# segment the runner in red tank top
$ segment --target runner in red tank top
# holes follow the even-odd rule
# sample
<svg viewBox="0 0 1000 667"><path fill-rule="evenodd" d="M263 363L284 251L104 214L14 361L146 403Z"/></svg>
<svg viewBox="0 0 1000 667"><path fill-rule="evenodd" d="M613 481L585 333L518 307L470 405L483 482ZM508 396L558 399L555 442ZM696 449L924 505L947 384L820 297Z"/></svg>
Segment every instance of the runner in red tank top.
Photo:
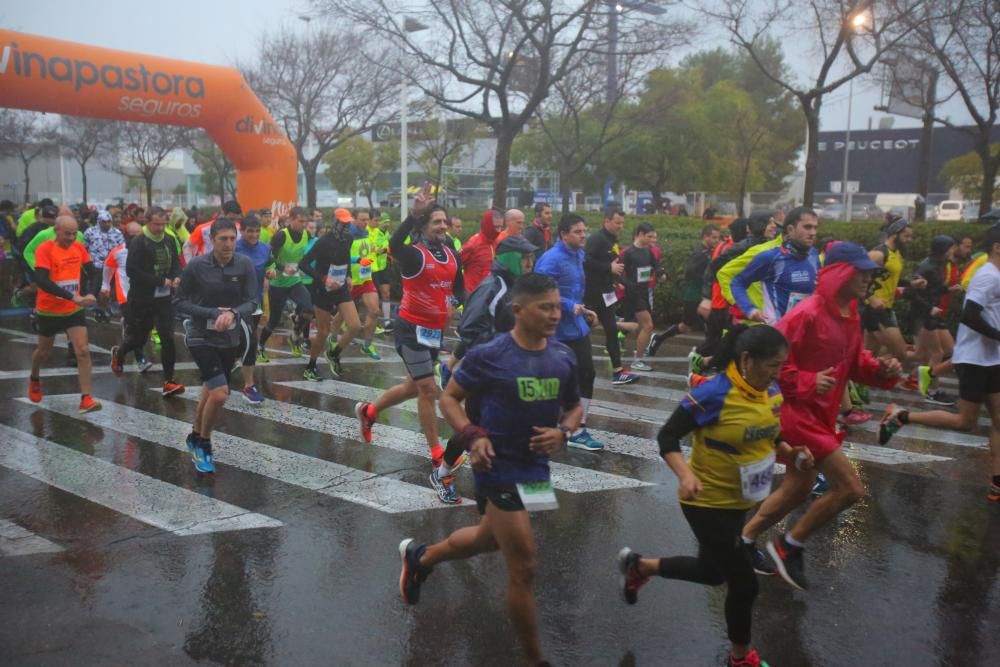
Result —
<svg viewBox="0 0 1000 667"><path fill-rule="evenodd" d="M444 331L449 319L448 305L453 296L464 294L460 261L445 240L448 227L448 213L430 198L428 184L417 198L412 213L394 233L389 242L391 252L400 269L404 294L394 328L395 346L409 373L406 381L386 391L373 403L357 403L356 408L363 439L371 443L373 425L381 412L408 399L417 398L419 420L432 457L431 483L443 502L451 504L462 502L454 489L452 469L457 469L464 461L464 457L439 475L438 469L443 463L444 450L438 438L436 406L439 388L435 378L435 369ZM408 236L412 238L412 244L405 243Z"/></svg>

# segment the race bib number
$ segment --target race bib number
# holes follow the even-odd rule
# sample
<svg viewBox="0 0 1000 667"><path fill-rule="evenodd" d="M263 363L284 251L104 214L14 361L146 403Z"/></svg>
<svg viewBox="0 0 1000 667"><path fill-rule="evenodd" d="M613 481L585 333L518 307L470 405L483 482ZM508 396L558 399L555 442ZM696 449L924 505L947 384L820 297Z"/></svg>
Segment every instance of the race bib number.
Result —
<svg viewBox="0 0 1000 667"><path fill-rule="evenodd" d="M418 343L427 347L438 349L441 347L442 337L442 330L438 329L431 329L420 326L416 326L416 336Z"/></svg>
<svg viewBox="0 0 1000 667"><path fill-rule="evenodd" d="M606 307L610 307L619 301L616 292L612 291L607 293L602 294L603 300Z"/></svg>
<svg viewBox="0 0 1000 667"><path fill-rule="evenodd" d="M212 331L216 331L216 322L217 318L211 318L207 320L207 330ZM236 318L234 317L232 322L226 329L227 331L235 329L236 325Z"/></svg>
<svg viewBox="0 0 1000 667"><path fill-rule="evenodd" d="M372 276L372 268L371 263L367 265L360 265L358 274L361 282L366 282L370 280Z"/></svg>
<svg viewBox="0 0 1000 667"><path fill-rule="evenodd" d="M79 293L79 280L64 280L62 281L56 281L57 285L71 294L76 295Z"/></svg>
<svg viewBox="0 0 1000 667"><path fill-rule="evenodd" d="M154 298L160 298L170 296L171 292L171 288L168 286L162 285L155 288L154 293Z"/></svg>
<svg viewBox="0 0 1000 667"><path fill-rule="evenodd" d="M771 491L775 459L775 455L772 451L767 457L758 461L740 466L740 474L743 500L750 502L759 502L765 499Z"/></svg>
<svg viewBox="0 0 1000 667"><path fill-rule="evenodd" d="M284 265L283 272L285 275L290 276L295 275L298 271L298 263L289 263Z"/></svg>
<svg viewBox="0 0 1000 667"><path fill-rule="evenodd" d="M329 278L337 282L342 287L346 284L348 268L348 265L330 265L327 275ZM327 288L329 292L331 288Z"/></svg>
<svg viewBox="0 0 1000 667"><path fill-rule="evenodd" d="M786 311L786 313L791 311L796 305L811 295L795 292L791 292L789 295Z"/></svg>
<svg viewBox="0 0 1000 667"><path fill-rule="evenodd" d="M641 283L647 282L651 279L652 271L652 267L641 267L637 269L637 281Z"/></svg>
<svg viewBox="0 0 1000 667"><path fill-rule="evenodd" d="M558 509L558 503L551 482L547 481L541 482L520 483L516 484L517 490L522 503L525 509L530 512L535 511L542 511Z"/></svg>

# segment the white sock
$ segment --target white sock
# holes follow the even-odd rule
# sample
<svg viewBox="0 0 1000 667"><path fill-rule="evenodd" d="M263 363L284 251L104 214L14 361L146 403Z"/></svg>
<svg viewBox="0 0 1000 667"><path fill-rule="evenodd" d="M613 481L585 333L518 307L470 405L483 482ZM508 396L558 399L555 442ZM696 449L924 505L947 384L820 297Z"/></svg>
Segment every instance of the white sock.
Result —
<svg viewBox="0 0 1000 667"><path fill-rule="evenodd" d="M447 476L451 474L452 470L446 462L442 461L442 463L435 469L438 477L440 479Z"/></svg>
<svg viewBox="0 0 1000 667"><path fill-rule="evenodd" d="M390 312L391 304L389 301L385 301L381 304L383 317L386 321L390 319Z"/></svg>
<svg viewBox="0 0 1000 667"><path fill-rule="evenodd" d="M804 548L804 544L795 539L786 533L784 536L786 543L792 546L799 548Z"/></svg>
<svg viewBox="0 0 1000 667"><path fill-rule="evenodd" d="M591 400L590 398L581 398L581 404L583 412L581 421L581 425L586 423L587 418L590 404Z"/></svg>
<svg viewBox="0 0 1000 667"><path fill-rule="evenodd" d="M586 427L584 423L581 423L580 427L574 432L572 433L571 437L577 437L581 434L586 430Z"/></svg>
<svg viewBox="0 0 1000 667"><path fill-rule="evenodd" d="M745 544L754 544L755 540L748 537L744 535L745 536L741 536L742 542Z"/></svg>

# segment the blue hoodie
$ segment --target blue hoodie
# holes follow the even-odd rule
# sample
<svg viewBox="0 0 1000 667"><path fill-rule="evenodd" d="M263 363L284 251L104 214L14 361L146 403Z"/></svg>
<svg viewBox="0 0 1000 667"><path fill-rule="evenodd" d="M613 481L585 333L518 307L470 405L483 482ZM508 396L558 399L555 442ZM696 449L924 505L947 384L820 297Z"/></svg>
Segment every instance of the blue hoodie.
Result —
<svg viewBox="0 0 1000 667"><path fill-rule="evenodd" d="M767 324L773 325L798 303L815 291L819 266L818 251L813 247L804 253L798 251L786 240L782 245L759 253L732 281L731 288L735 303L747 316L756 308L747 293L748 286L756 282L762 282L763 305L761 309Z"/></svg>
<svg viewBox="0 0 1000 667"><path fill-rule="evenodd" d="M584 252L583 248L573 251L561 239L539 258L534 268L534 272L552 277L558 284L562 309L562 318L559 323L556 338L560 341L568 341L577 340L589 335L590 328L582 314L573 315L575 305L584 303L585 279L583 266Z"/></svg>

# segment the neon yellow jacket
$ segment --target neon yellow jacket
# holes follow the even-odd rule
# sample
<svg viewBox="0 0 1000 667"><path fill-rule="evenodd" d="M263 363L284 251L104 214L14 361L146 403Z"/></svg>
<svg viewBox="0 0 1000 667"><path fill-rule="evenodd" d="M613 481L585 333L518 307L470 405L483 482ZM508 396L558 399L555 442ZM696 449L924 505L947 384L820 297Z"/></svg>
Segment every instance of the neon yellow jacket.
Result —
<svg viewBox="0 0 1000 667"><path fill-rule="evenodd" d="M729 261L717 273L717 279L722 293L727 302L732 305L735 301L731 289L732 280L761 252L780 246L782 242L782 237L780 234L771 240L751 247L741 255ZM763 294L760 282L750 285L747 291L747 295L756 308L763 309Z"/></svg>

